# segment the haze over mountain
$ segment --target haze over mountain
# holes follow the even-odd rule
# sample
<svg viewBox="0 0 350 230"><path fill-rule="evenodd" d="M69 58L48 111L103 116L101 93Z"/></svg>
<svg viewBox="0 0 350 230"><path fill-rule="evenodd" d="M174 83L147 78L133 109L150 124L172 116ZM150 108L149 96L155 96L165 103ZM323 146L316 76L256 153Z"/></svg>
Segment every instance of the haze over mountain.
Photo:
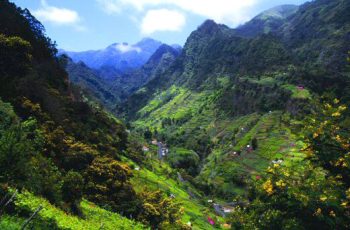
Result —
<svg viewBox="0 0 350 230"><path fill-rule="evenodd" d="M250 21L241 26L236 29L238 35L243 36L249 37L253 37L260 33L271 33L275 32L280 26L286 22L288 17L292 15L298 10L299 6L293 5L280 5L265 11L255 17Z"/></svg>
<svg viewBox="0 0 350 230"><path fill-rule="evenodd" d="M64 67L68 73L70 81L80 87L96 100L100 103L104 104L108 109L113 110L116 105L127 98L131 94L137 90L143 85L157 75L162 74L172 63L181 52L181 47L162 44L151 56L146 63L138 68L130 69L124 72L118 70L111 66L104 66L98 69L94 69L87 66L84 62L80 61L76 63L69 57L60 57L65 60Z"/></svg>
<svg viewBox="0 0 350 230"><path fill-rule="evenodd" d="M112 44L104 49L100 50L93 50L82 52L72 52L68 51L60 50L60 54L65 53L75 62L83 61L89 68L98 69L102 67L112 67L122 72L139 67L146 63L153 53L160 47L162 43L150 38L146 38L135 44L131 45L127 43L116 43Z"/></svg>

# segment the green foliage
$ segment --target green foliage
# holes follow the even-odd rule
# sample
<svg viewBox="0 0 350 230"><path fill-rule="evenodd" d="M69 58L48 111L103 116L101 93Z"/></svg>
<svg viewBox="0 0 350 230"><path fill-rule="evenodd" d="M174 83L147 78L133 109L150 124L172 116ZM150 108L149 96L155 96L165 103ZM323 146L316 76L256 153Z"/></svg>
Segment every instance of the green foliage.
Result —
<svg viewBox="0 0 350 230"><path fill-rule="evenodd" d="M22 217L15 219L15 222L20 223L29 217L38 206L42 204L43 208L39 213L36 219L45 227L38 227L37 229L49 230L56 229L78 229L95 230L103 227L104 229L113 230L117 228L124 229L146 229L142 224L128 219L117 214L105 210L88 201L84 200L80 203L81 211L84 218L81 218L67 213L53 205L43 198L34 195L26 191L24 191L18 195L15 202L16 208L20 213L25 214L24 218ZM31 223L29 227L33 226L35 230L37 225L34 221L34 224ZM14 219L9 217L10 221ZM0 223L2 223L2 217Z"/></svg>
<svg viewBox="0 0 350 230"><path fill-rule="evenodd" d="M136 200L136 195L128 179L132 176L130 169L127 165L117 161L110 158L104 158L96 158L92 163L87 170L86 175L86 179L87 183L86 190L87 198L92 201L108 209L126 214L134 214L137 212L139 203L137 199Z"/></svg>
<svg viewBox="0 0 350 230"><path fill-rule="evenodd" d="M1 171L0 182L8 184L15 188L26 189L38 195L43 196L58 207L70 212L82 215L79 203L84 196L94 198L107 208L123 211L125 215L136 211L138 201L128 180L130 175L128 167L110 161L120 158L122 154L126 155L137 155L131 147L127 150L128 143L127 132L121 123L107 112L91 103L86 103L84 98L74 87L70 87L65 70L61 67L56 55L55 45L46 37L44 28L27 10L23 10L6 0L0 2L0 49L5 52L0 52L0 60L2 64L0 68L0 95L3 100L10 102L13 107L0 101L0 167ZM98 181L99 177L94 170L106 171L105 181ZM94 183L102 186L94 190L89 190ZM96 191L101 193L102 198L98 198ZM86 183L83 182L82 176L87 177ZM104 161L98 159L112 159Z"/></svg>
<svg viewBox="0 0 350 230"><path fill-rule="evenodd" d="M173 229L188 229L181 222L181 218L182 212L179 204L175 203L171 198L167 198L163 197L163 193L159 191L152 192L150 191L144 191L139 195L143 201L142 209L138 217L142 222L155 228L167 229L171 227Z"/></svg>
<svg viewBox="0 0 350 230"><path fill-rule="evenodd" d="M250 192L250 198L252 201L246 209L240 209L235 212L231 220L245 229L257 228L262 229L266 228L283 229L314 229L318 228L325 229L331 228L334 229L345 228L349 224L346 212L342 204L342 197L338 189L339 183L336 178L328 176L325 171L320 168L315 168L309 161L289 167L275 165L267 169L267 174L261 181L257 181L254 188Z"/></svg>
<svg viewBox="0 0 350 230"><path fill-rule="evenodd" d="M309 147L311 150L310 157L314 162L327 170L334 176L338 178L340 182L344 184L344 186L349 187L350 185L350 138L348 128L349 119L347 115L347 106L340 104L338 99L334 99L332 103L325 103L319 106L319 110L309 118L308 122L309 126L308 127L307 138L309 143Z"/></svg>
<svg viewBox="0 0 350 230"><path fill-rule="evenodd" d="M167 159L172 167L177 168L185 169L189 174L194 175L197 173L197 170L199 162L199 156L193 151L181 148L173 148L175 149L171 149L169 154L167 157Z"/></svg>
<svg viewBox="0 0 350 230"><path fill-rule="evenodd" d="M6 80L14 80L10 78L12 78L20 75L26 73L28 71L30 60L31 62L31 57L30 50L31 52L31 47L30 43L26 41L19 37L8 37L0 33L0 48L2 52L2 55L0 55L0 63L2 63L0 68L0 72L3 75L2 80L3 85ZM0 88L5 90L5 88Z"/></svg>
<svg viewBox="0 0 350 230"><path fill-rule="evenodd" d="M212 227L207 220L207 215L214 216L216 215L207 207L202 203L200 199L191 199L188 193L189 188L193 193L197 194L196 189L191 186L188 182L184 183L180 183L173 177L171 177L171 169L165 162L161 163L151 157L147 160L149 160L149 164L148 169L145 167L140 169L139 171L135 172L135 176L130 180L138 194L143 192L147 190L149 194L151 190L157 194L159 190L165 192L169 197L172 193L175 196L174 201L176 203L180 203L182 208L184 208L179 210L184 212L181 219L183 223L191 222L193 226L193 229L208 229Z"/></svg>
<svg viewBox="0 0 350 230"><path fill-rule="evenodd" d="M11 106L0 101L1 112L0 145L0 165L2 173L2 182L8 181L10 183L17 183L24 182L28 176L29 164L30 158L38 154L37 150L42 146L42 139L35 120L31 119L23 122L20 122L17 116L15 116Z"/></svg>
<svg viewBox="0 0 350 230"><path fill-rule="evenodd" d="M52 161L40 155L32 158L29 163L29 167L30 167L26 173L28 177L27 181L24 183L25 187L36 193L45 197L52 203L60 204L62 197L61 191L62 181L62 177L61 173L58 168L54 165Z"/></svg>
<svg viewBox="0 0 350 230"><path fill-rule="evenodd" d="M298 86L289 85L285 85L282 87L290 91L291 91L292 95L292 98L299 99L311 99L311 95L308 89L300 88L296 87Z"/></svg>
<svg viewBox="0 0 350 230"><path fill-rule="evenodd" d="M117 102L119 101L119 95L120 91L114 90L112 92L110 85L112 83L105 80L95 71L91 69L81 62L79 63L74 63L70 58L65 55L59 56L60 62L62 67L65 68L69 75L70 82L78 86L80 91L87 97L97 101L104 105L104 106L110 110L112 110Z"/></svg>
<svg viewBox="0 0 350 230"><path fill-rule="evenodd" d="M305 150L310 159L283 165L275 164L268 168L262 180L256 180L251 189L249 199L252 201L246 209L239 209L234 213L232 220L235 226L246 229L257 228L262 229L266 228L283 229L346 229L350 226L349 205L348 153L349 139L347 129L343 125L346 118L342 115L346 108L344 105L338 105L339 101L335 99L332 105L327 103L318 107L317 113L310 116L305 123L307 126L305 131L308 142L308 146Z"/></svg>
<svg viewBox="0 0 350 230"><path fill-rule="evenodd" d="M23 224L26 220L25 218L16 216L3 215L0 219L0 229L7 230L19 230L21 229ZM53 221L44 221L36 219L35 219L33 220L32 220L29 226L33 229L37 230L58 230L58 229L56 225Z"/></svg>
<svg viewBox="0 0 350 230"><path fill-rule="evenodd" d="M64 201L71 205L71 208L73 212L79 213L79 207L78 207L82 199L84 186L84 180L82 176L78 173L73 171L69 171L65 176L63 179L62 190L62 197Z"/></svg>

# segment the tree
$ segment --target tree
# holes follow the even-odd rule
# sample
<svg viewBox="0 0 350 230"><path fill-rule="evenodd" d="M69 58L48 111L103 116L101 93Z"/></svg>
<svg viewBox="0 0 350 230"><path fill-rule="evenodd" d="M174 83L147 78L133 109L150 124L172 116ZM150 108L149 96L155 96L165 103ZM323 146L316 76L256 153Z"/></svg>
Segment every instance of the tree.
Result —
<svg viewBox="0 0 350 230"><path fill-rule="evenodd" d="M294 162L289 165L283 165L275 164L267 169L261 180L255 181L249 191L249 197L250 203L248 207L236 210L231 219L235 228L257 229L348 229L350 225L350 190L349 185L350 141L348 127L349 119L343 115L347 108L336 99L332 102L317 106L318 110L305 121L305 134L308 147L304 150L308 158L300 162Z"/></svg>
<svg viewBox="0 0 350 230"><path fill-rule="evenodd" d="M29 163L29 167L26 173L28 176L25 183L25 187L36 194L43 196L51 202L57 204L57 205L61 204L62 198L61 190L62 184L62 175L58 168L54 164L50 159L45 157L39 154L34 157L32 157Z"/></svg>
<svg viewBox="0 0 350 230"><path fill-rule="evenodd" d="M86 175L87 186L85 191L88 199L106 208L125 214L134 214L138 211L139 203L137 199L136 194L131 185L128 179L133 175L127 165L107 157L96 157L87 170Z"/></svg>
<svg viewBox="0 0 350 230"><path fill-rule="evenodd" d="M152 137L152 133L148 128L144 133L144 137L146 140L150 140Z"/></svg>
<svg viewBox="0 0 350 230"><path fill-rule="evenodd" d="M82 176L78 172L70 171L65 175L63 179L62 192L62 196L64 201L70 204L71 210L73 213L77 214L81 214L79 207L80 203L82 199L83 193L84 180Z"/></svg>
<svg viewBox="0 0 350 230"><path fill-rule="evenodd" d="M6 180L11 183L23 183L28 177L29 164L28 163L32 157L36 155L42 146L43 140L37 127L36 120L32 119L22 122L20 122L18 118L14 113L11 106L9 104L3 103L0 99L0 117L1 121L0 128L0 165L2 180Z"/></svg>
<svg viewBox="0 0 350 230"><path fill-rule="evenodd" d="M258 147L258 141L256 137L255 136L252 140L252 142L251 142L253 150L256 150Z"/></svg>
<svg viewBox="0 0 350 230"><path fill-rule="evenodd" d="M146 191L141 192L140 196L143 202L140 213L138 217L139 220L148 225L150 225L154 228L165 229L188 229L188 227L181 223L181 217L183 213L183 208L170 197L165 197L161 191Z"/></svg>

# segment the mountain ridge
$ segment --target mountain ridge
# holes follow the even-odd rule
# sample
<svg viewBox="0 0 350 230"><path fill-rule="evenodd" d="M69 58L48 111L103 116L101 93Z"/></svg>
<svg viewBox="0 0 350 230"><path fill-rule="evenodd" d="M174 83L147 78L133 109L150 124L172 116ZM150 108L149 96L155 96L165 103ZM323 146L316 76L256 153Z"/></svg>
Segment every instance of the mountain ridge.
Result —
<svg viewBox="0 0 350 230"><path fill-rule="evenodd" d="M89 67L94 69L98 69L104 66L112 67L123 72L127 71L127 70L139 67L145 63L148 59L159 47L162 43L156 40L149 38L145 38L135 44L131 45L127 43L114 43L101 50L93 50L78 52L73 52L61 50L59 54L65 54L69 56L74 62L82 61Z"/></svg>

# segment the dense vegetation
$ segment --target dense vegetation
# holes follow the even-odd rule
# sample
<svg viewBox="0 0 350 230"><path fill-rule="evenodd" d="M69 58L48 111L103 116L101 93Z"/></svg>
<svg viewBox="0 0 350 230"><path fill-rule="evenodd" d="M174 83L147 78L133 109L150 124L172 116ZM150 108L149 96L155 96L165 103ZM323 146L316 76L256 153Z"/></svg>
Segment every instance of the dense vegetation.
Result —
<svg viewBox="0 0 350 230"><path fill-rule="evenodd" d="M208 20L189 36L181 54L163 74L156 77L141 88L119 107L119 114L125 115L136 132L164 141L171 146L167 161L208 198L224 199L223 204L236 204L230 221L233 228L256 229L304 229L346 229L349 225L347 198L346 172L339 170L340 165L347 165L345 156L348 151L340 147L338 142L342 139L344 148L348 145L347 129L349 94L349 68L346 62L349 48L349 2L321 0L304 4L298 8L289 6L277 8L263 13L239 29L232 29ZM326 126L329 132L336 130L342 133L328 133L324 130L309 130Z"/></svg>
<svg viewBox="0 0 350 230"><path fill-rule="evenodd" d="M0 1L0 87L0 169L2 173L0 178L1 206L1 229L17 229L15 222L27 219L41 203L46 211L39 212L40 221L33 222L33 227L41 229L79 229L88 226L94 230L98 224L106 225L105 228L112 229L119 225L131 229L133 225L141 227L141 224L124 220L120 215L110 213L114 212L132 218L149 226L157 226L167 224L183 225L179 220L180 207L170 199L164 207L168 205L174 207L168 212L152 213L155 204L149 201L154 194L145 192L141 194L136 193L130 180L134 174L127 164L121 162L122 158L133 154L141 155L141 147L132 145L128 138L128 134L122 123L94 103L88 103L82 91L70 83L66 72L62 67L62 59L57 59L55 44L45 36L45 29L27 10L23 10L8 1ZM111 212L103 211L84 199L89 200ZM156 198L160 201L167 196L160 191ZM29 194L34 198L22 200ZM95 222L96 218L102 218L101 223ZM111 220L111 214L120 220ZM42 197L48 201L41 202L39 197ZM16 200L9 199L12 195Z"/></svg>

